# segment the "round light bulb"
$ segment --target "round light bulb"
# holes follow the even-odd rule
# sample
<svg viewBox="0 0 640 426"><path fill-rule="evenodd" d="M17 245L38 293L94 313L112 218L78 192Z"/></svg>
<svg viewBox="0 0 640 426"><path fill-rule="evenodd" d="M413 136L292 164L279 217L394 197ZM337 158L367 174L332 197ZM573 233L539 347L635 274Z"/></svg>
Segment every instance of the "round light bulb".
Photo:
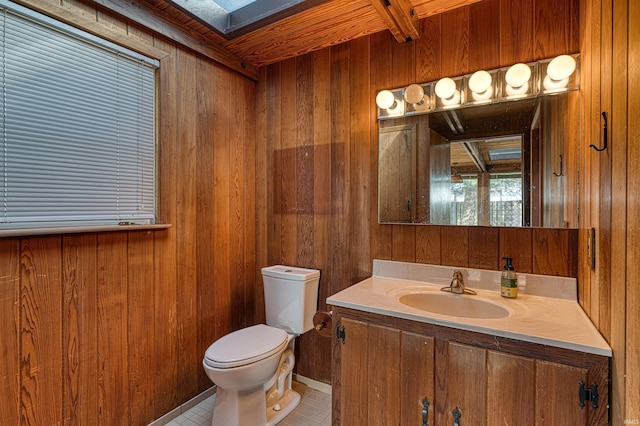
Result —
<svg viewBox="0 0 640 426"><path fill-rule="evenodd" d="M523 63L519 63L510 67L507 71L505 77L507 84L513 88L517 88L522 86L530 80L531 74L531 70L529 66Z"/></svg>
<svg viewBox="0 0 640 426"><path fill-rule="evenodd" d="M569 78L565 78L560 80L556 80L547 75L543 80L543 86L546 91L557 91L566 88L569 82Z"/></svg>
<svg viewBox="0 0 640 426"><path fill-rule="evenodd" d="M476 72L469 78L468 83L469 87L474 93L481 94L487 91L491 87L492 81L491 73L481 70Z"/></svg>
<svg viewBox="0 0 640 426"><path fill-rule="evenodd" d="M376 103L380 109L386 109L393 108L396 103L395 98L393 94L390 90L381 90L376 97Z"/></svg>
<svg viewBox="0 0 640 426"><path fill-rule="evenodd" d="M512 87L511 85L507 85L505 89L508 96L511 97L523 96L526 95L529 89L529 85L530 84L526 83L518 87Z"/></svg>
<svg viewBox="0 0 640 426"><path fill-rule="evenodd" d="M560 55L548 63L547 70L547 75L552 79L558 81L566 79L572 75L576 68L576 63L575 59L571 56L567 55Z"/></svg>
<svg viewBox="0 0 640 426"><path fill-rule="evenodd" d="M408 103L413 104L421 104L424 99L424 91L423 87L417 84L411 84L404 89L404 98Z"/></svg>
<svg viewBox="0 0 640 426"><path fill-rule="evenodd" d="M435 88L435 92L438 97L442 99L448 99L453 97L457 92L456 88L456 84L454 80L450 78L446 77L441 79L436 83Z"/></svg>

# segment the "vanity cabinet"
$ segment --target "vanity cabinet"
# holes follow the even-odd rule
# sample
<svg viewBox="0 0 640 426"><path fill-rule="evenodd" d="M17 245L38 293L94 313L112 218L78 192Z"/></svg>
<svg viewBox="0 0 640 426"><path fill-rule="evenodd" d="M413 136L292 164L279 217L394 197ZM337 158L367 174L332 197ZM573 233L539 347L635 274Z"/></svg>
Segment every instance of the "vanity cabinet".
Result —
<svg viewBox="0 0 640 426"><path fill-rule="evenodd" d="M608 421L608 391L609 361L608 357L482 334L334 306L333 425L382 425L436 426L441 425L477 426L486 425L606 425ZM582 393L588 398L593 384L597 387L597 408L587 399L581 408L579 394L580 382L589 390Z"/></svg>

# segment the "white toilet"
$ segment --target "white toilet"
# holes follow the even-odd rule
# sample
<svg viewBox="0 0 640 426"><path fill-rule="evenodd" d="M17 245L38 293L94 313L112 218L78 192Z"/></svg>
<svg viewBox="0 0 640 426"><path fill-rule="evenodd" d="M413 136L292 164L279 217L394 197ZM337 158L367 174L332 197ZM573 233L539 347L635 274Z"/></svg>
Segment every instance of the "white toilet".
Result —
<svg viewBox="0 0 640 426"><path fill-rule="evenodd" d="M265 301L266 325L260 324L235 331L215 341L206 351L203 361L203 365L207 375L217 386L212 425L217 426L272 426L279 422L300 403L300 395L291 389L291 377L295 361L293 349L295 337L313 328L313 317L316 311L320 272L316 270L277 265L262 268Z"/></svg>

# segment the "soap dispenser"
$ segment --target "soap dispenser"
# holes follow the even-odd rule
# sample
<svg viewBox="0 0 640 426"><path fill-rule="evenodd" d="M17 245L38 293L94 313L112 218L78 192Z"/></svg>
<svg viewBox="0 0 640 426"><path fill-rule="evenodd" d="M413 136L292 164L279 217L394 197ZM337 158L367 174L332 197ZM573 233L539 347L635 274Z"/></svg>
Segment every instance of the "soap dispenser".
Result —
<svg viewBox="0 0 640 426"><path fill-rule="evenodd" d="M509 298L516 298L518 290L517 281L517 275L515 270L512 264L512 258L502 258L506 261L502 271L501 278L501 296Z"/></svg>

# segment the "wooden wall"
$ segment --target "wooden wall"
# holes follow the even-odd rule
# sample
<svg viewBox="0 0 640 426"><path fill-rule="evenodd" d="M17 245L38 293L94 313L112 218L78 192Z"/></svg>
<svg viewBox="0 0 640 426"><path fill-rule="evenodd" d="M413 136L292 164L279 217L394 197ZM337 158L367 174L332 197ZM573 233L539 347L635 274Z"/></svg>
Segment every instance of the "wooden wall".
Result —
<svg viewBox="0 0 640 426"><path fill-rule="evenodd" d="M581 20L584 31L581 48L583 52L583 106L584 140L581 155L581 198L579 246L579 279L582 289L582 305L613 349L611 399L611 424L640 423L640 332L638 326L640 315L640 219L640 176L638 172L640 153L640 124L636 118L640 111L637 94L640 89L640 29L637 24L640 20L640 3L634 0L607 0L597 1L583 0ZM586 254L588 229L595 230L595 266L591 265ZM603 111L608 114L608 148L600 153L586 147L592 144L601 148L604 144Z"/></svg>
<svg viewBox="0 0 640 426"><path fill-rule="evenodd" d="M639 315L639 229L638 124L628 118L638 116L638 84L640 29L640 4L632 0L488 0L421 21L421 39L399 46L387 31L261 68L257 84L155 34L78 1L25 0L58 10L67 22L80 21L98 33L107 33L161 60L159 114L160 219L173 225L167 230L0 239L0 424L146 424L211 385L199 365L205 347L220 334L264 319L259 267L280 262L321 269L321 309L327 296L371 275L372 258L498 269L500 256L511 255L519 271L579 277L580 302L613 348L612 425L640 419ZM584 125L580 143L580 230L377 225L377 129L374 106L375 93L381 89L577 51L583 55L581 111ZM330 381L330 341L309 332L298 340L298 373L322 381ZM610 149L599 155L586 148L589 143L601 144L601 110L610 111ZM596 268L586 262L586 231L593 226L598 234Z"/></svg>
<svg viewBox="0 0 640 426"><path fill-rule="evenodd" d="M168 230L76 234L0 239L0 425L42 425L65 424L92 425L145 425L212 385L200 364L206 347L226 332L254 322L256 258L255 239L255 83L163 38L72 0L64 2L65 19L92 22L93 28L120 34L122 39L162 60L159 71L158 127L159 221L173 225Z"/></svg>
<svg viewBox="0 0 640 426"><path fill-rule="evenodd" d="M577 0L484 0L477 3L420 21L421 38L413 42L398 45L389 32L379 33L262 68L257 93L257 138L266 162L262 171L267 177L267 197L257 203L259 226L267 231L258 237L258 250L266 252L267 263L285 263L321 269L320 307L325 309L325 297L370 276L373 258L493 269L499 269L501 256L511 256L518 271L577 277L577 230L526 229L436 226L383 225L377 224L377 125L375 113L375 96L378 90L435 80L442 76L457 76L481 69L488 69L580 51L579 4ZM298 373L325 382L330 382L330 341L308 332L298 340Z"/></svg>

